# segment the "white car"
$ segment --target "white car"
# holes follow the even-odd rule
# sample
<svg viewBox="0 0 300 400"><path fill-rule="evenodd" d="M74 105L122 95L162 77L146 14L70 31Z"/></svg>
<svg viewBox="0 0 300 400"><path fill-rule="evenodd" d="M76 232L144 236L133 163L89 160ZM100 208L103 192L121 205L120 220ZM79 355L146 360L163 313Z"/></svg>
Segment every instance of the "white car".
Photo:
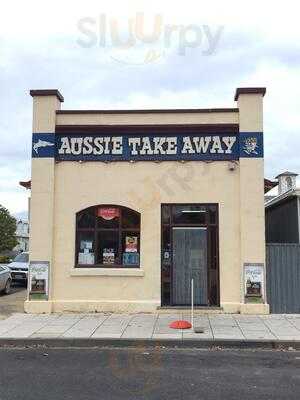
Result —
<svg viewBox="0 0 300 400"><path fill-rule="evenodd" d="M8 294L10 293L11 285L12 280L10 271L8 267L4 266L0 266L0 292L5 292L3 293Z"/></svg>
<svg viewBox="0 0 300 400"><path fill-rule="evenodd" d="M27 285L27 281L29 265L29 253L27 252L23 252L19 254L18 254L13 261L9 264L6 266L10 268L12 280L15 282L21 282Z"/></svg>

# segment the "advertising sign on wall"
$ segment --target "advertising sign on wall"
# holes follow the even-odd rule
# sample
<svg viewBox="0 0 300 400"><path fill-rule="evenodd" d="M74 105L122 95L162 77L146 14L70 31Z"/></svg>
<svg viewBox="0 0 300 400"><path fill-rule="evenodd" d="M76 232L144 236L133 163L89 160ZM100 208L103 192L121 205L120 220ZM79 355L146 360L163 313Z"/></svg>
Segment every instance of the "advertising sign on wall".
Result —
<svg viewBox="0 0 300 400"><path fill-rule="evenodd" d="M245 293L245 297L263 297L264 295L264 264L259 263L253 264L249 263L245 263L244 266L244 277Z"/></svg>
<svg viewBox="0 0 300 400"><path fill-rule="evenodd" d="M119 217L119 208L109 207L99 207L97 211L97 215L101 217L106 220L111 220L115 218L115 217Z"/></svg>
<svg viewBox="0 0 300 400"><path fill-rule="evenodd" d="M29 295L29 299L33 299L46 300L48 299L49 285L49 262L45 261L31 261L29 268L28 287Z"/></svg>
<svg viewBox="0 0 300 400"><path fill-rule="evenodd" d="M33 134L32 157L53 157L58 161L100 161L104 162L115 161L171 161L184 160L188 161L215 160L237 160L241 157L254 158L263 156L263 134L259 132L222 133L192 134L186 133L184 127L180 133L156 133L146 134L140 133L123 135L117 131L114 135L101 133L89 134L72 133L62 134Z"/></svg>

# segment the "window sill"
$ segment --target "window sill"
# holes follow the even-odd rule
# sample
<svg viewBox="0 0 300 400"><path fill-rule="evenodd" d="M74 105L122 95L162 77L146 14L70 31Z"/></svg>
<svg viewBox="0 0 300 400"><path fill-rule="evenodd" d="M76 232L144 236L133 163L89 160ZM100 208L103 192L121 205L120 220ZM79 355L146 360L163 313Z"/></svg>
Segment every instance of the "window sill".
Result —
<svg viewBox="0 0 300 400"><path fill-rule="evenodd" d="M139 268L88 268L84 267L86 268L73 268L70 273L70 276L126 276L143 277L144 275L144 270L143 270Z"/></svg>

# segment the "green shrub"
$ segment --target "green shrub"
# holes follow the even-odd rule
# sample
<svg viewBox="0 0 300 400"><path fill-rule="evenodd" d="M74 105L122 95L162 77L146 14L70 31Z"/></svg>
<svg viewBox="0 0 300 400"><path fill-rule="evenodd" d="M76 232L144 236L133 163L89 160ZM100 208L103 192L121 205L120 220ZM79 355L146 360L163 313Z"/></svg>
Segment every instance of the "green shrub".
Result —
<svg viewBox="0 0 300 400"><path fill-rule="evenodd" d="M10 262L10 258L9 256L5 256L1 255L3 256L0 255L0 264L3 263L8 263Z"/></svg>

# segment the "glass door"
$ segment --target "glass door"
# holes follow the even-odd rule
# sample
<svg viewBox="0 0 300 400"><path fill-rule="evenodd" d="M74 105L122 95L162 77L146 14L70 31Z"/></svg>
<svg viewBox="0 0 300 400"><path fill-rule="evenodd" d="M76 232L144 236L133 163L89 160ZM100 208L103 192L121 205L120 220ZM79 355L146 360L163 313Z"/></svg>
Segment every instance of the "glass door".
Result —
<svg viewBox="0 0 300 400"><path fill-rule="evenodd" d="M191 280L194 279L194 301L195 305L208 305L208 280L207 257L207 228L201 227L173 227L172 231L173 253L172 284L172 305L191 305Z"/></svg>
<svg viewBox="0 0 300 400"><path fill-rule="evenodd" d="M188 204L182 203L180 204L162 204L161 212L161 303L163 306L182 305L186 305L190 304L190 283L191 277L194 277L195 298L197 305L219 306L219 270L218 209L218 205L212 203L208 204L200 203Z"/></svg>

